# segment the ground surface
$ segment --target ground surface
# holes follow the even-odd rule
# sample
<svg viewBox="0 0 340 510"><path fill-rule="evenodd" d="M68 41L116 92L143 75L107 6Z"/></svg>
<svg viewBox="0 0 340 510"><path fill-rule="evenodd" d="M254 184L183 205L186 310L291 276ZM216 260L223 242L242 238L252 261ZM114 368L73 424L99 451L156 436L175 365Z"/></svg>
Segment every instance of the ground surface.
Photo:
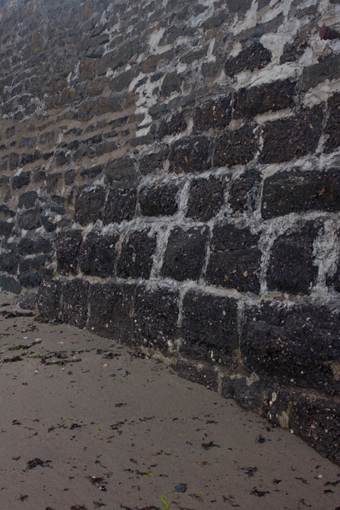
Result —
<svg viewBox="0 0 340 510"><path fill-rule="evenodd" d="M229 509L251 510L302 509L334 510L340 507L340 468L321 457L296 437L283 430L269 427L259 416L241 411L234 402L222 399L219 395L178 377L165 364L139 356L128 348L67 325L43 324L11 307L15 299L8 295L0 295L0 510L92 510L98 508L105 510L132 509L188 510Z"/></svg>

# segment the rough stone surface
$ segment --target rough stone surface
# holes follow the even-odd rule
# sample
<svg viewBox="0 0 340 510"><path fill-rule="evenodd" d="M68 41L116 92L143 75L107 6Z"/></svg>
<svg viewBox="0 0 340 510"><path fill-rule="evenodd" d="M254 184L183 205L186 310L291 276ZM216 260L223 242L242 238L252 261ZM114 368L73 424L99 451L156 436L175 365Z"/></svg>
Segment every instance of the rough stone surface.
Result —
<svg viewBox="0 0 340 510"><path fill-rule="evenodd" d="M267 280L269 290L277 290L294 294L310 294L313 285L316 283L316 278L318 273L317 267L314 263L313 250L313 245L319 229L316 224L311 222L303 226L299 231L285 234L276 239L272 248L268 266Z"/></svg>
<svg viewBox="0 0 340 510"><path fill-rule="evenodd" d="M184 296L183 307L182 329L183 343L180 349L181 353L199 361L208 361L213 360L224 365L232 365L237 358L236 351L238 347L237 318L237 302L233 299L216 297L197 293L190 291Z"/></svg>
<svg viewBox="0 0 340 510"><path fill-rule="evenodd" d="M277 425L284 413L289 414L289 427L323 453L338 461L337 407L329 405L332 393L338 391L336 376L340 362L333 331L340 327L339 149L340 145L340 55L337 40L321 41L318 33L323 22L336 29L340 22L339 1L281 0L223 0L196 2L133 0L60 0L57 5L50 0L5 0L0 7L1 26L0 41L0 288L13 293L40 288L40 307L51 319L57 317L153 352L158 349L178 363L178 373L230 395L245 407L257 410ZM314 332L327 322L317 349L300 356L297 346L288 351L286 364L277 354L267 368L262 343L258 359L250 348L258 342L249 310L263 309L262 301L276 304L269 310L286 310L295 326L308 308L325 312ZM239 349L239 336L245 326L250 330L246 364ZM300 342L307 327L287 328L291 344ZM280 353L281 333L269 335L271 352ZM299 388L293 386L298 369L291 360L296 356L300 363ZM332 340L329 358L323 343L328 336ZM277 390L277 417L271 394ZM269 313L263 321L274 331ZM313 423L312 412L319 414Z"/></svg>
<svg viewBox="0 0 340 510"><path fill-rule="evenodd" d="M211 250L209 263L207 269L207 281L212 284L220 287L233 288L243 292L251 292L258 293L260 289L259 276L260 264L262 252L257 248L258 236L253 234L247 229L242 230L227 224L214 227Z"/></svg>
<svg viewBox="0 0 340 510"><path fill-rule="evenodd" d="M108 283L106 284L100 284L92 285L90 291L90 298L89 302L90 306L89 329L99 335L112 338L130 343L133 336L133 305L135 289L134 285Z"/></svg>
<svg viewBox="0 0 340 510"><path fill-rule="evenodd" d="M157 348L163 351L168 351L170 342L172 345L177 336L178 304L178 292L161 288L155 289L149 289L144 286L139 286L136 291L135 310L134 316L135 318L135 341L139 344L146 347Z"/></svg>
<svg viewBox="0 0 340 510"><path fill-rule="evenodd" d="M121 278L128 278L139 279L137 278L149 279L153 262L153 258L152 258L156 248L156 238L155 234L149 231L134 232L132 231L124 241L122 245L117 270L117 276Z"/></svg>
<svg viewBox="0 0 340 510"><path fill-rule="evenodd" d="M205 254L205 249L208 238L208 229L205 227L195 227L186 231L177 227L171 232L168 243L161 272L163 277L172 278L179 281L189 280L198 280L201 274L204 262Z"/></svg>

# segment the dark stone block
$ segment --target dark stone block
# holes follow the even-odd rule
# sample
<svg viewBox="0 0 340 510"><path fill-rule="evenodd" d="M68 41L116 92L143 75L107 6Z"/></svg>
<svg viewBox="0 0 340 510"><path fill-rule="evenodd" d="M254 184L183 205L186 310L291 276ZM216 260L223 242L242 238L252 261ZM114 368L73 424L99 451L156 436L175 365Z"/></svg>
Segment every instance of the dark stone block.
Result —
<svg viewBox="0 0 340 510"><path fill-rule="evenodd" d="M22 288L20 284L17 280L12 277L2 275L0 278L0 286L3 291L9 292L15 294L20 294Z"/></svg>
<svg viewBox="0 0 340 510"><path fill-rule="evenodd" d="M183 76L180 75L175 72L174 73L170 73L166 75L163 81L161 88L161 96L166 97L170 96L173 92L180 92L181 90L181 86L183 82Z"/></svg>
<svg viewBox="0 0 340 510"><path fill-rule="evenodd" d="M157 138L161 139L166 136L175 135L181 132L186 130L187 124L185 118L184 112L173 115L169 122L163 119L160 124L157 134Z"/></svg>
<svg viewBox="0 0 340 510"><path fill-rule="evenodd" d="M169 109L168 105L164 103L159 103L161 104L156 104L150 107L148 111L151 117L155 120L168 113ZM163 75L157 75L157 81Z"/></svg>
<svg viewBox="0 0 340 510"><path fill-rule="evenodd" d="M9 154L9 166L10 170L15 170L19 165L19 161L20 159L19 154L13 152Z"/></svg>
<svg viewBox="0 0 340 510"><path fill-rule="evenodd" d="M302 110L299 116L295 118L282 119L266 123L263 133L264 144L260 158L262 163L270 164L271 163L277 163L291 160L295 158L299 158L309 153L315 152L321 135L323 114L321 106L315 106L315 107Z"/></svg>
<svg viewBox="0 0 340 510"><path fill-rule="evenodd" d="M63 286L63 299L61 311L61 317L63 321L67 323L82 329L86 327L88 303L89 283L79 279L75 279L68 282Z"/></svg>
<svg viewBox="0 0 340 510"><path fill-rule="evenodd" d="M105 192L104 188L89 189L85 188L79 188L76 196L75 207L75 220L83 226L85 226L91 223L95 223L97 220L102 218L102 210L104 206L105 202Z"/></svg>
<svg viewBox="0 0 340 510"><path fill-rule="evenodd" d="M262 302L259 308L250 308L245 310L245 322L241 338L241 354L243 363L248 372L254 372L272 381L290 385L295 385L305 388L314 388L323 393L339 394L340 384L337 379L335 370L340 358L339 330L340 322L339 313L331 311L324 306L320 307L309 305L297 305L293 307L277 306L277 302L273 303Z"/></svg>
<svg viewBox="0 0 340 510"><path fill-rule="evenodd" d="M41 255L30 259L30 267L32 271L40 271L40 269L44 266L47 259L46 255Z"/></svg>
<svg viewBox="0 0 340 510"><path fill-rule="evenodd" d="M38 195L36 191L28 191L19 197L18 206L20 209L24 207L26 209L33 208L38 197Z"/></svg>
<svg viewBox="0 0 340 510"><path fill-rule="evenodd" d="M173 183L166 184L150 188L144 187L146 188L141 189L139 196L139 200L141 211L144 216L169 216L173 215L177 212L178 208L177 193L178 195L179 187Z"/></svg>
<svg viewBox="0 0 340 510"><path fill-rule="evenodd" d="M41 153L37 150L32 154L27 154L23 153L20 158L20 165L23 166L27 165L28 164L33 163L38 160L42 157Z"/></svg>
<svg viewBox="0 0 340 510"><path fill-rule="evenodd" d="M244 13L250 8L252 4L252 0L227 0L226 3L229 10L233 13Z"/></svg>
<svg viewBox="0 0 340 510"><path fill-rule="evenodd" d="M336 168L332 168L326 171L303 171L299 169L277 173L265 180L263 192L262 215L263 219L268 219L287 214L303 212L311 210L315 210L329 212L338 212L340 208L340 170Z"/></svg>
<svg viewBox="0 0 340 510"><path fill-rule="evenodd" d="M194 227L186 231L176 226L171 233L168 242L161 271L161 275L165 278L169 277L178 281L191 280L199 280L202 270L206 253L206 246L208 239L208 231L207 227Z"/></svg>
<svg viewBox="0 0 340 510"><path fill-rule="evenodd" d="M100 236L97 234L90 234L82 244L79 253L79 265L82 272L87 275L103 277L114 276L116 257L116 252L115 248L116 244L119 239L119 235L111 236Z"/></svg>
<svg viewBox="0 0 340 510"><path fill-rule="evenodd" d="M135 339L136 343L146 347L159 349L163 351L169 351L169 343L174 341L177 335L178 305L178 292L162 288L150 289L144 286L137 287L135 303Z"/></svg>
<svg viewBox="0 0 340 510"><path fill-rule="evenodd" d="M179 140L174 143L171 148L170 163L171 170L178 173L189 173L193 172L198 173L203 172L211 168L212 164L212 144L208 137L202 136L192 136L192 137Z"/></svg>
<svg viewBox="0 0 340 510"><path fill-rule="evenodd" d="M121 342L130 343L133 337L133 316L132 318L135 289L134 285L108 283L101 285L92 285L90 292L90 305L89 330L106 338L113 338Z"/></svg>
<svg viewBox="0 0 340 510"><path fill-rule="evenodd" d="M110 89L114 92L120 92L128 88L129 85L134 77L135 74L133 70L128 71L121 74L117 77L111 80L110 85Z"/></svg>
<svg viewBox="0 0 340 510"><path fill-rule="evenodd" d="M144 156L140 161L140 171L142 175L147 175L154 172L159 169L163 169L163 163L167 158L169 154L169 149L165 148L159 152L149 154Z"/></svg>
<svg viewBox="0 0 340 510"><path fill-rule="evenodd" d="M5 218L12 218L15 216L15 212L9 208L5 204L1 204L3 205L0 205L0 214Z"/></svg>
<svg viewBox="0 0 340 510"><path fill-rule="evenodd" d="M338 93L332 95L328 102L328 106L329 116L324 133L329 136L328 137L325 143L324 150L327 153L333 152L335 150L339 147L340 143L340 94Z"/></svg>
<svg viewBox="0 0 340 510"><path fill-rule="evenodd" d="M67 171L66 170L64 177L65 184L68 186L72 185L74 183L77 171L75 169L71 169Z"/></svg>
<svg viewBox="0 0 340 510"><path fill-rule="evenodd" d="M30 138L28 137L21 137L19 144L19 148L25 147L30 149L34 148L35 145L37 140L37 137Z"/></svg>
<svg viewBox="0 0 340 510"><path fill-rule="evenodd" d="M18 267L18 259L15 253L11 252L7 252L9 253L4 253L0 254L0 271L2 271L11 274L16 274Z"/></svg>
<svg viewBox="0 0 340 510"><path fill-rule="evenodd" d="M48 174L46 178L47 190L48 193L54 191L57 186L59 179L63 178L61 173L54 173L52 174Z"/></svg>
<svg viewBox="0 0 340 510"><path fill-rule="evenodd" d="M78 271L78 257L80 246L82 242L82 234L80 230L70 230L66 231L63 231L58 234L56 238L56 247L57 269L60 274L66 275L71 274L76 275Z"/></svg>
<svg viewBox="0 0 340 510"><path fill-rule="evenodd" d="M294 98L296 94L296 82L293 82L288 79L281 81L277 81L273 83L262 85L258 87L244 88L238 91L235 98L234 114L234 118L245 117L251 117L271 111L275 112L282 109L293 108L295 105Z"/></svg>
<svg viewBox="0 0 340 510"><path fill-rule="evenodd" d="M293 62L299 60L300 58L305 52L308 47L308 43L302 38L298 36L292 44L287 43L285 44L282 56L280 58L280 65L281 65L287 62ZM304 72L307 69L305 68ZM306 75L305 78L306 80Z"/></svg>
<svg viewBox="0 0 340 510"><path fill-rule="evenodd" d="M256 196L261 194L261 172L252 169L247 171L232 182L229 189L228 201L233 211L243 212L247 210L252 211L256 208Z"/></svg>
<svg viewBox="0 0 340 510"><path fill-rule="evenodd" d="M267 394L270 390L270 386L268 382L263 380L256 381L249 385L246 377L236 378L225 377L222 383L222 396L225 398L231 398L235 400L239 406L246 410L258 412L260 415Z"/></svg>
<svg viewBox="0 0 340 510"><path fill-rule="evenodd" d="M137 201L135 189L111 189L109 192L103 215L103 221L104 225L111 223L120 223L123 221L130 221L134 217L136 206L136 201Z"/></svg>
<svg viewBox="0 0 340 510"><path fill-rule="evenodd" d="M52 251L52 247L51 243L49 239L44 239L43 237L39 236L34 242L34 253L48 253Z"/></svg>
<svg viewBox="0 0 340 510"><path fill-rule="evenodd" d="M12 182L12 188L15 190L19 189L25 186L29 185L30 181L31 172L29 171L27 172L22 172L18 175L13 177Z"/></svg>
<svg viewBox="0 0 340 510"><path fill-rule="evenodd" d="M209 179L194 179L191 184L187 208L186 216L203 222L209 221L211 219L219 212L224 202L224 192L225 184L223 178L216 178L211 176Z"/></svg>
<svg viewBox="0 0 340 510"><path fill-rule="evenodd" d="M58 281L47 281L43 280L40 284L37 297L37 301L39 312L42 316L50 320L57 319L59 316L62 291L61 283Z"/></svg>
<svg viewBox="0 0 340 510"><path fill-rule="evenodd" d="M207 282L213 285L228 288L234 288L241 292L249 292L258 293L260 289L259 277L260 265L262 253L257 247L259 236L251 234L250 229L239 229L232 225L227 224L225 225L219 225L214 228L211 249L211 253L206 276Z"/></svg>
<svg viewBox="0 0 340 510"><path fill-rule="evenodd" d="M261 69L268 65L271 61L272 56L270 51L266 48L259 42L254 42L251 46L241 51L237 56L230 59L226 62L225 67L225 72L227 76L233 77L239 73L248 70L252 72L257 69Z"/></svg>
<svg viewBox="0 0 340 510"><path fill-rule="evenodd" d="M219 135L216 141L216 145L214 159L214 167L225 166L243 165L254 159L257 151L258 143L253 132L254 128L250 125L247 125L235 131L225 131Z"/></svg>
<svg viewBox="0 0 340 510"><path fill-rule="evenodd" d="M24 273L20 274L18 278L20 283L23 287L30 288L34 288L39 287L40 284L42 280L41 276L36 272L32 273Z"/></svg>
<svg viewBox="0 0 340 510"><path fill-rule="evenodd" d="M41 208L40 207L33 209L29 209L21 213L18 217L18 226L23 229L26 230L31 230L39 228L42 224L41 219Z"/></svg>
<svg viewBox="0 0 340 510"><path fill-rule="evenodd" d="M194 131L199 132L209 130L210 128L217 129L225 129L229 124L231 120L231 114L232 110L231 105L231 99L230 95L225 97L222 97L215 101L211 100L207 101L203 106L195 109L194 116Z"/></svg>
<svg viewBox="0 0 340 510"><path fill-rule="evenodd" d="M237 302L233 299L195 293L194 291L190 291L185 295L183 303L182 336L184 341L180 349L181 354L199 361L215 361L225 365L232 365L237 358L238 340L237 323Z"/></svg>
<svg viewBox="0 0 340 510"><path fill-rule="evenodd" d="M194 383L200 384L204 386L208 389L217 393L218 389L218 374L216 370L212 367L208 366L202 366L202 364L198 367L195 365L191 365L187 362L177 362L170 367L176 372L179 377L189 380Z"/></svg>
<svg viewBox="0 0 340 510"><path fill-rule="evenodd" d="M327 79L332 80L340 78L340 54L332 54L324 58L320 57L319 59L319 63L304 68L302 78L302 88L304 92L311 88L316 87L320 83Z"/></svg>
<svg viewBox="0 0 340 510"><path fill-rule="evenodd" d="M153 257L156 247L156 234L151 234L150 230L141 232L133 231L129 233L127 238L123 242L117 268L117 276L123 278L138 278L149 279L153 263Z"/></svg>
<svg viewBox="0 0 340 510"><path fill-rule="evenodd" d="M82 170L80 174L82 176L81 177L85 178L86 177L90 179L94 179L100 175L103 170L103 166L101 165L98 165Z"/></svg>
<svg viewBox="0 0 340 510"><path fill-rule="evenodd" d="M267 275L268 290L277 290L294 294L310 294L312 286L315 284L318 272L317 266L313 265L313 245L319 230L318 225L312 222L308 222L300 231L282 235L275 240L271 253Z"/></svg>
<svg viewBox="0 0 340 510"><path fill-rule="evenodd" d="M14 227L14 223L10 223L6 221L0 221L0 236L9 237Z"/></svg>
<svg viewBox="0 0 340 510"><path fill-rule="evenodd" d="M125 158L115 159L109 160L106 165L105 172L106 175L105 182L114 187L124 189L136 186L138 182L138 175L135 169L134 164L134 160L129 157L123 157Z"/></svg>

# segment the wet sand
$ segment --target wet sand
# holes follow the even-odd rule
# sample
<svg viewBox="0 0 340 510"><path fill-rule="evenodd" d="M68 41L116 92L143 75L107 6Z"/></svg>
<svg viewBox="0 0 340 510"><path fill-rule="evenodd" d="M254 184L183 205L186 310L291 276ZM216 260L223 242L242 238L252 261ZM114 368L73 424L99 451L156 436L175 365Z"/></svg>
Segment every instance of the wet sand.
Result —
<svg viewBox="0 0 340 510"><path fill-rule="evenodd" d="M19 311L12 295L0 294L0 510L89 510L100 508L111 510L127 509L216 510L236 508L242 510L295 510L302 509L333 510L340 509L340 468L325 459L289 432L269 426L260 416L242 411L233 401L227 400L201 386L179 378L167 364L142 356L119 344L65 324L39 323L32 312Z"/></svg>

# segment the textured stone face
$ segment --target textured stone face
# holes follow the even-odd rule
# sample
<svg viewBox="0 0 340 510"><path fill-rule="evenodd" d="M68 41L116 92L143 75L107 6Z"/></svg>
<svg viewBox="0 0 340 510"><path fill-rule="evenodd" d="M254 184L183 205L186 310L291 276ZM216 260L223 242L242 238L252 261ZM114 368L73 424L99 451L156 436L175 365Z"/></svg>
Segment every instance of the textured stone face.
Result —
<svg viewBox="0 0 340 510"><path fill-rule="evenodd" d="M275 424L280 424L278 416L290 409L290 425L319 450L340 462L337 434L330 431L337 419L330 398L337 393L340 358L335 332L340 325L340 201L339 197L340 97L337 82L340 77L340 59L336 40L320 42L316 20L327 19L334 29L338 23L337 0L327 2L250 0L189 1L79 0L46 0L2 2L0 44L0 289L16 293L38 287L41 313L128 343L177 358L177 373L234 397L247 409L256 409ZM319 440L310 432L314 413ZM273 404L271 391L279 395Z"/></svg>
<svg viewBox="0 0 340 510"><path fill-rule="evenodd" d="M198 280L202 271L205 255L205 249L208 237L208 229L204 227L202 228L192 228L187 231L177 228L171 232L166 253L165 254L161 273L164 278L169 277L179 281L189 280Z"/></svg>

